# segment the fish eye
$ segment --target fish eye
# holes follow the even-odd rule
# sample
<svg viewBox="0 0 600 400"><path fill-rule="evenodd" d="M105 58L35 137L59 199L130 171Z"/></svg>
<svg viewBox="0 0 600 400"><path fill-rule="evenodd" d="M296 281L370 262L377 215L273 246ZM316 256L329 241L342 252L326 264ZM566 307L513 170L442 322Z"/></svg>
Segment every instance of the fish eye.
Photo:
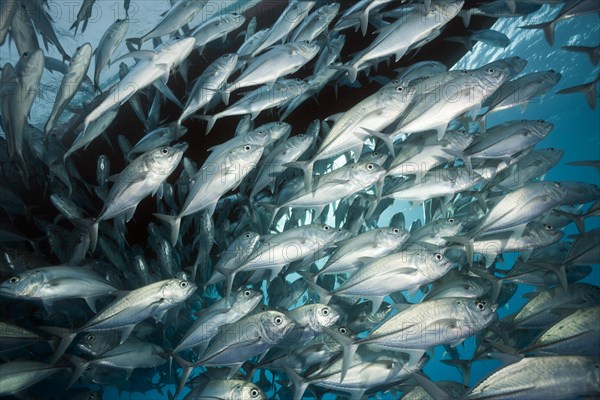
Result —
<svg viewBox="0 0 600 400"><path fill-rule="evenodd" d="M485 309L486 308L484 303L482 302L476 302L476 304L477 308L481 311L484 311Z"/></svg>
<svg viewBox="0 0 600 400"><path fill-rule="evenodd" d="M342 334L346 334L347 333L347 329L345 327L341 327L337 330Z"/></svg>
<svg viewBox="0 0 600 400"><path fill-rule="evenodd" d="M555 148L551 147L547 149L550 151L555 151Z"/></svg>
<svg viewBox="0 0 600 400"><path fill-rule="evenodd" d="M95 341L96 337L95 334L90 334L87 336L87 340L89 341L93 341L91 342Z"/></svg>
<svg viewBox="0 0 600 400"><path fill-rule="evenodd" d="M244 293L244 296L249 297L251 294L252 293L248 290L247 289Z"/></svg>
<svg viewBox="0 0 600 400"><path fill-rule="evenodd" d="M161 154L163 155L167 155L169 153L169 149L168 148L165 148L161 149Z"/></svg>
<svg viewBox="0 0 600 400"><path fill-rule="evenodd" d="M397 80L396 78L393 82L393 84L398 84L399 82L398 78Z"/></svg>
<svg viewBox="0 0 600 400"><path fill-rule="evenodd" d="M544 227L547 231L551 231L553 230L553 226L548 224L545 224Z"/></svg>
<svg viewBox="0 0 600 400"><path fill-rule="evenodd" d="M302 41L306 44L309 44L311 42L307 40Z"/></svg>
<svg viewBox="0 0 600 400"><path fill-rule="evenodd" d="M253 397L258 397L259 393L260 392L256 389L252 389L250 392L250 395Z"/></svg>
<svg viewBox="0 0 600 400"><path fill-rule="evenodd" d="M373 164L367 164L366 167L366 169L370 171L371 170L374 168Z"/></svg>
<svg viewBox="0 0 600 400"><path fill-rule="evenodd" d="M396 88L397 92L403 92L404 88L401 86L399 86Z"/></svg>
<svg viewBox="0 0 600 400"><path fill-rule="evenodd" d="M437 261L441 261L443 258L443 257L440 253L436 253L435 256L434 256Z"/></svg>
<svg viewBox="0 0 600 400"><path fill-rule="evenodd" d="M465 75L469 72L466 70L461 70L460 73L464 75Z"/></svg>
<svg viewBox="0 0 600 400"><path fill-rule="evenodd" d="M19 277L11 277L9 280L10 283L17 283L19 281Z"/></svg>
<svg viewBox="0 0 600 400"><path fill-rule="evenodd" d="M181 281L179 285L182 288L186 288L188 285L189 284L185 281Z"/></svg>
<svg viewBox="0 0 600 400"><path fill-rule="evenodd" d="M93 400L95 397L96 396L92 393L88 395L88 400Z"/></svg>
<svg viewBox="0 0 600 400"><path fill-rule="evenodd" d="M226 54L222 57L225 58L229 58L230 56L230 54Z"/></svg>
<svg viewBox="0 0 600 400"><path fill-rule="evenodd" d="M281 325L283 321L283 318L279 317L276 317L274 321L277 325Z"/></svg>
<svg viewBox="0 0 600 400"><path fill-rule="evenodd" d="M23 57L27 57L29 54L29 52L24 52L22 56Z"/></svg>
<svg viewBox="0 0 600 400"><path fill-rule="evenodd" d="M331 228L327 225L323 225L323 229L326 231L327 231Z"/></svg>
<svg viewBox="0 0 600 400"><path fill-rule="evenodd" d="M395 228L391 231L395 234L397 234L401 231L397 228Z"/></svg>
<svg viewBox="0 0 600 400"><path fill-rule="evenodd" d="M327 314L328 316L330 312L328 308L324 308L323 310L322 308L322 314L326 316Z"/></svg>
<svg viewBox="0 0 600 400"><path fill-rule="evenodd" d="M244 148L245 151L249 151L251 150L251 146L249 145L245 145Z"/></svg>
<svg viewBox="0 0 600 400"><path fill-rule="evenodd" d="M245 235L245 239L246 237L247 239L251 237L250 233L246 233Z"/></svg>
<svg viewBox="0 0 600 400"><path fill-rule="evenodd" d="M263 305L261 308L261 311L267 311L267 307Z"/></svg>
<svg viewBox="0 0 600 400"><path fill-rule="evenodd" d="M454 223L455 222L454 218L449 218L448 221L450 223Z"/></svg>
<svg viewBox="0 0 600 400"><path fill-rule="evenodd" d="M176 40L182 39L181 38L181 36L177 35L173 38Z"/></svg>
<svg viewBox="0 0 600 400"><path fill-rule="evenodd" d="M492 74L496 71L492 68L488 68L490 69L487 69L487 72L491 74Z"/></svg>

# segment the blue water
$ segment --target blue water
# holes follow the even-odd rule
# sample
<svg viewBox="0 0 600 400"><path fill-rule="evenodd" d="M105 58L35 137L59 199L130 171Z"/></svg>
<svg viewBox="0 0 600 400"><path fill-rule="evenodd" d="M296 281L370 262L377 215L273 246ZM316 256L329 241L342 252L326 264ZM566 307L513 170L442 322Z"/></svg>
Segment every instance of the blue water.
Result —
<svg viewBox="0 0 600 400"><path fill-rule="evenodd" d="M452 68L458 69L475 68L496 59L517 56L527 59L528 64L522 74L553 69L561 73L562 78L556 87L542 98L531 101L525 111L520 107L495 113L487 118L488 126L516 119L543 119L556 125L549 136L537 146L561 148L566 152L559 164L550 171L545 178L549 180L574 180L600 184L600 174L592 168L569 166L565 164L571 161L600 159L600 109L590 110L582 94L554 95L558 90L591 81L598 76L599 68L593 66L585 54L564 51L560 47L572 44L594 46L600 44L600 21L597 15L589 15L562 22L557 25L555 44L550 48L541 31L520 30L518 26L537 23L550 19L558 10L545 5L540 11L524 19L500 19L492 28L505 33L513 42L507 49L498 49L480 43ZM440 362L445 350L437 347L433 357L424 370L433 381L444 380L461 381L461 375L456 369ZM123 16L121 6L114 9L115 16L106 13L97 15L96 20L91 22L85 37L92 43L97 43L107 25L104 21ZM380 225L385 226L392 215L399 211L405 211L408 227L413 219L422 217L422 210L409 210L406 203L398 202L381 216ZM142 10L136 9L132 16L132 23L128 37L137 36L149 30L147 20L156 20L155 16L144 15ZM535 288L522 285L508 304L498 311L501 318L518 310L524 304L523 293L535 290ZM473 367L469 384L472 385L501 364L497 361L478 361ZM53 98L43 98L36 100L37 111L32 112L32 122L36 124L43 123L49 112L40 110L49 106ZM124 392L120 398L136 400L163 399L167 397L155 391L144 394ZM463 359L469 359L474 349L475 340L470 338L457 348ZM65 47L70 54L79 41L64 33ZM105 400L119 398L116 388L103 387ZM600 266L584 281L600 285ZM44 78L49 92L60 80L56 75ZM600 218L586 219L586 228L590 230L600 226ZM571 224L564 229L565 236L577 233L575 226ZM509 268L514 257L508 256L504 268ZM114 68L103 72L103 76L109 76L116 72ZM59 25L66 16L53 15ZM13 49L8 61L14 62L16 53ZM164 389L174 391L173 385ZM378 397L392 399L392 395ZM304 398L310 398L308 390ZM269 398L274 394L267 392Z"/></svg>
<svg viewBox="0 0 600 400"><path fill-rule="evenodd" d="M505 49L498 49L478 42L452 69L475 68L497 59L513 56L519 56L526 59L528 63L522 74L539 71L554 70L561 73L562 77L557 86L544 96L530 102L526 108L518 107L490 115L487 120L488 127L514 119L543 119L556 125L549 136L539 143L538 148L553 147L565 150L563 158L546 176L546 180L576 180L600 185L600 175L594 168L567 166L567 162L581 160L600 160L600 111L589 109L583 94L554 95L558 90L591 81L598 76L599 68L593 66L585 54L563 51L560 46L577 45L597 46L600 41L600 22L597 15L589 15L562 22L557 25L555 43L551 48L545 40L542 31L520 30L519 26L547 21L559 10L545 5L540 11L525 18L506 18L498 20L492 28L506 34L513 42ZM441 362L441 358L449 358L439 346L435 350L431 360L423 369L432 381L449 380L461 382L462 378L458 370ZM407 203L397 202L381 216L380 225L384 227L393 214L403 210L407 218L407 227L415 218L422 218L422 210L409 209ZM526 301L522 296L526 292L535 291L535 287L520 285L516 294L504 307L498 310L500 318L519 310ZM473 366L469 386L473 385L502 364L498 360L477 361ZM470 359L475 347L475 340L473 336L456 348L463 359ZM164 399L158 392L149 392L143 395L138 393L131 394L131 400ZM596 268L584 281L600 285L600 268ZM600 218L588 218L585 226L589 230L600 226ZM105 387L104 399L117 398L117 392ZM578 233L573 223L564 228L565 236ZM509 268L517 255L508 255L502 268ZM392 393L377 398L394 399ZM304 398L313 398L308 390ZM294 274L287 281L298 279ZM269 398L274 395L272 391L266 393ZM286 398L284 392L280 392L280 398ZM327 395L325 399L332 399L336 397Z"/></svg>

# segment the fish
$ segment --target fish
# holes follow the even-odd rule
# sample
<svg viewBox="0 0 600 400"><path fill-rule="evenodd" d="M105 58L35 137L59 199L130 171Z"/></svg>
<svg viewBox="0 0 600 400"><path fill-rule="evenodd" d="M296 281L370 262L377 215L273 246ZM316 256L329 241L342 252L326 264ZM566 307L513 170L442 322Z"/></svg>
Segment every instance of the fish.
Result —
<svg viewBox="0 0 600 400"><path fill-rule="evenodd" d="M139 202L148 195L155 194L164 180L173 172L180 162L187 147L187 143L180 143L171 147L162 147L143 154L137 158L119 174L109 192L103 209L92 222L85 221L85 225L89 225L90 239L90 251L94 250L98 235L98 225L100 221L110 219L122 213L127 213L126 221L131 219Z"/></svg>
<svg viewBox="0 0 600 400"><path fill-rule="evenodd" d="M0 298L1 397L92 399L121 396L161 398L286 399L341 397L413 398L598 397L598 287L600 190L594 177L600 165L587 121L593 112L583 105L577 114L579 125L564 137L565 117L578 99L559 95L582 91L595 106L597 43L585 42L596 31L593 24L581 35L586 18L599 9L593 1L503 0L477 4L458 0L324 2L291 0L283 3L236 1L218 6L206 1L172 0L154 15L152 10L127 0L111 5L91 0L80 1L66 20L49 1L3 1L0 7L0 41L5 58L0 75ZM555 52L537 35L513 35L524 26L553 33L557 25L562 48ZM92 56L95 70L87 76Z"/></svg>
<svg viewBox="0 0 600 400"><path fill-rule="evenodd" d="M140 50L143 43L148 40L164 36L176 31L191 21L205 6L208 1L178 0L163 16L163 18L146 34L139 38L127 38L126 42L130 43L137 46Z"/></svg>
<svg viewBox="0 0 600 400"><path fill-rule="evenodd" d="M178 279L169 279L155 282L149 285L131 291L121 298L113 301L78 329L69 329L54 327L45 327L47 331L60 337L61 341L56 350L52 362L56 362L68 347L75 337L81 332L111 330L120 329L122 332L120 344L124 343L138 323L151 316L161 319L168 310L180 304L193 294L197 286L193 283Z"/></svg>
<svg viewBox="0 0 600 400"><path fill-rule="evenodd" d="M125 19L116 19L106 31L103 35L94 53L95 57L94 84L97 89L100 90L100 75L105 66L110 64L111 57L119 47L128 31L130 22L126 17Z"/></svg>
<svg viewBox="0 0 600 400"><path fill-rule="evenodd" d="M598 10L598 6L595 2L587 0L584 0L564 5L556 16L550 21L532 25L520 26L521 29L542 29L545 38L549 45L553 47L555 34L555 26L561 21L587 14L597 12Z"/></svg>
<svg viewBox="0 0 600 400"><path fill-rule="evenodd" d="M193 48L195 39L187 37L186 38L174 39L158 47L153 51L138 51L126 54L125 57L135 57L139 59L135 66L129 70L128 74L113 88L106 98L84 118L84 133L91 123L96 120L109 110L117 105L121 105L134 95L138 91L160 79L165 83L168 79L170 71L181 63L189 54ZM132 81L136 84L131 85Z"/></svg>
<svg viewBox="0 0 600 400"><path fill-rule="evenodd" d="M64 75L61 85L58 91L54 106L46 124L45 123L44 129L46 136L50 133L55 125L56 120L58 119L69 103L77 93L86 75L91 59L92 51L92 47L89 43L85 43L77 49L70 62L67 70Z"/></svg>
<svg viewBox="0 0 600 400"><path fill-rule="evenodd" d="M237 187L243 179L257 163L263 152L263 147L249 144L245 144L235 147L216 158L214 162L207 162L194 177L194 183L191 187L181 211L175 216L160 214L153 214L158 218L169 225L171 229L170 244L175 245L179 236L180 225L183 217L206 209L210 218L213 213L219 199L226 192Z"/></svg>

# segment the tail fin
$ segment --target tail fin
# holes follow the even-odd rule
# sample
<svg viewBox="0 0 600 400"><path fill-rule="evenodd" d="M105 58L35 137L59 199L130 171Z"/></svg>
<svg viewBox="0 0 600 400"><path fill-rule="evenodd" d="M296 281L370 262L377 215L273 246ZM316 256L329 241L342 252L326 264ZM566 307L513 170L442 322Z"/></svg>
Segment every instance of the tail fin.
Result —
<svg viewBox="0 0 600 400"><path fill-rule="evenodd" d="M207 122L207 126L205 134L206 136L210 132L218 118L216 115L201 115L197 116L194 116L193 119L201 119L206 121Z"/></svg>
<svg viewBox="0 0 600 400"><path fill-rule="evenodd" d="M331 301L332 293L323 288L319 286L314 282L316 278L307 272L303 271L297 271L305 280L308 285L319 297L320 303L327 304Z"/></svg>
<svg viewBox="0 0 600 400"><path fill-rule="evenodd" d="M41 327L39 328L47 332L60 338L59 344L56 349L55 353L50 363L53 364L61 358L64 353L78 333L78 331L66 328L54 327Z"/></svg>
<svg viewBox="0 0 600 400"><path fill-rule="evenodd" d="M555 25L556 21L552 21L548 22L545 22L545 23L529 25L519 27L522 29L542 29L544 33L546 41L547 41L550 46L553 46L554 41L554 37Z"/></svg>
<svg viewBox="0 0 600 400"><path fill-rule="evenodd" d="M127 38L126 41L127 44L135 45L139 50L142 46L143 41L142 38Z"/></svg>
<svg viewBox="0 0 600 400"><path fill-rule="evenodd" d="M562 48L569 51L580 52L587 54L590 59L591 63L595 66L598 65L599 61L599 54L596 48L584 46L563 46Z"/></svg>
<svg viewBox="0 0 600 400"><path fill-rule="evenodd" d="M554 211L568 218L572 219L575 223L581 235L585 235L585 224L584 222L585 216L575 214L566 212L557 208Z"/></svg>
<svg viewBox="0 0 600 400"><path fill-rule="evenodd" d="M307 381L303 377L299 375L289 367L284 365L285 372L291 380L294 386L294 395L293 400L301 400L308 386Z"/></svg>
<svg viewBox="0 0 600 400"><path fill-rule="evenodd" d="M470 381L471 367L473 361L469 360L451 359L441 360L444 363L448 365L453 366L457 368L461 374L463 381L464 385L468 386Z"/></svg>
<svg viewBox="0 0 600 400"><path fill-rule="evenodd" d="M93 253L96 247L98 236L98 227L99 221L92 219L78 219L73 221L86 229L88 229L89 233L90 240L89 249Z"/></svg>
<svg viewBox="0 0 600 400"><path fill-rule="evenodd" d="M89 366L90 362L75 356L69 354L65 354L65 358L66 358L76 367L71 378L65 389L67 390L76 382L86 369Z"/></svg>
<svg viewBox="0 0 600 400"><path fill-rule="evenodd" d="M356 81L358 70L355 65L341 65L339 66L331 65L332 68L339 69L344 71L348 74L348 78L350 81L352 83Z"/></svg>
<svg viewBox="0 0 600 400"><path fill-rule="evenodd" d="M172 246L176 245L179 234L181 222L181 216L179 215L175 216L156 213L152 214L162 221L167 223L171 229L171 233L170 237Z"/></svg>
<svg viewBox="0 0 600 400"><path fill-rule="evenodd" d="M558 94L567 94L580 92L584 93L588 104L591 109L595 111L597 99L596 86L599 80L597 78L596 80L580 85L564 89L555 93Z"/></svg>
<svg viewBox="0 0 600 400"><path fill-rule="evenodd" d="M184 387L186 382L190 375L193 370L193 364L187 361L175 354L173 354L173 357L177 362L183 369L183 373L176 391L172 398L176 398L180 394Z"/></svg>
<svg viewBox="0 0 600 400"><path fill-rule="evenodd" d="M305 191L309 193L312 189L312 178L314 163L317 160L312 160L308 161L302 161L290 162L283 165L290 168L295 168L303 170L304 174Z"/></svg>
<svg viewBox="0 0 600 400"><path fill-rule="evenodd" d="M431 397L436 400L450 400L455 398L446 392L428 378L420 373L413 373L413 376L417 382L427 393Z"/></svg>
<svg viewBox="0 0 600 400"><path fill-rule="evenodd" d="M359 344L354 342L352 338L347 337L343 335L336 330L328 327L323 327L324 331L339 343L343 348L343 360L340 383L344 380L344 379L350 366L355 353L358 348Z"/></svg>

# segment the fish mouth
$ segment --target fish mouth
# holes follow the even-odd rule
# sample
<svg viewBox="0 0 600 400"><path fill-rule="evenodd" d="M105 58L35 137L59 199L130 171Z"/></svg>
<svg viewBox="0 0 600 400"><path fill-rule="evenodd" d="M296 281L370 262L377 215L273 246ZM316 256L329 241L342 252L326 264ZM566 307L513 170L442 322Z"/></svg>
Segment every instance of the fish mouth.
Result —
<svg viewBox="0 0 600 400"><path fill-rule="evenodd" d="M188 149L189 145L187 142L180 142L182 143L178 143L172 147L174 150L184 152Z"/></svg>

